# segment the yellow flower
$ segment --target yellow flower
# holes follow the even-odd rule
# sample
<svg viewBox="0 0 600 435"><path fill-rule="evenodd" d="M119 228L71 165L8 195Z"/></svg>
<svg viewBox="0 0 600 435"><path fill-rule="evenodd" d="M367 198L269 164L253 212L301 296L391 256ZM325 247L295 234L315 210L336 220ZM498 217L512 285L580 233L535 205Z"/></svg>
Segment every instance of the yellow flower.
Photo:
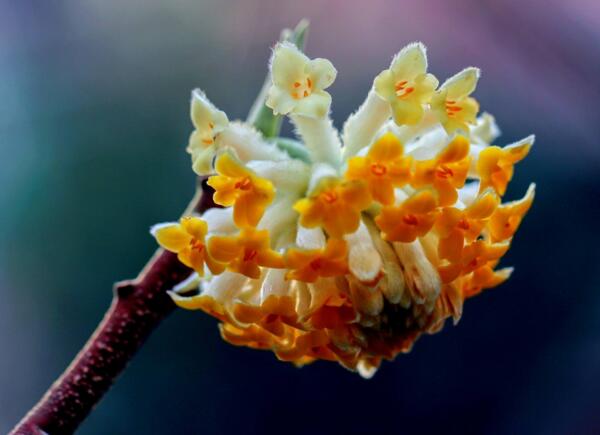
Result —
<svg viewBox="0 0 600 435"><path fill-rule="evenodd" d="M483 289L496 287L501 284L509 278L514 268L505 268L498 270L494 270L493 263L490 263L477 269L467 276L462 285L463 298L470 298L480 293Z"/></svg>
<svg viewBox="0 0 600 435"><path fill-rule="evenodd" d="M339 238L346 234L356 231L360 222L360 213L370 205L371 199L366 183L357 180L345 181L335 178L325 178L320 182L311 195L296 202L293 207L300 215L300 224L308 228L323 227L330 237Z"/></svg>
<svg viewBox="0 0 600 435"><path fill-rule="evenodd" d="M425 105L429 102L438 84L438 80L431 74L427 74L427 66L426 49L422 43L413 43L401 50L394 58L389 69L385 70L378 75L374 82L374 87L377 94L390 103L395 121L398 125L407 124L416 124L422 119Z"/></svg>
<svg viewBox="0 0 600 435"><path fill-rule="evenodd" d="M416 162L415 171L411 183L413 186L418 188L429 185L433 186L439 195L439 205L446 206L454 204L458 198L457 189L463 187L466 180L470 164L469 149L469 142L464 136L456 136L434 159Z"/></svg>
<svg viewBox="0 0 600 435"><path fill-rule="evenodd" d="M182 217L179 223L174 223L160 224L153 227L151 232L155 237L160 246L171 252L177 253L179 261L196 271L200 276L204 276L204 265L206 265L213 274L219 274L224 270L224 266L213 259L207 251L205 243L205 237L207 233L207 223L198 217Z"/></svg>
<svg viewBox="0 0 600 435"><path fill-rule="evenodd" d="M523 198L519 200L506 203L499 206L491 217L488 226L492 239L496 241L508 240L515 234L524 216L528 211L532 205L535 194L535 184L531 184Z"/></svg>
<svg viewBox="0 0 600 435"><path fill-rule="evenodd" d="M233 218L236 225L241 228L257 226L266 208L272 201L275 193L273 185L269 180L258 177L254 172L247 168L230 154L226 153L218 157L215 166L218 175L212 176L206 182L216 190L213 197L215 203L226 207L233 206Z"/></svg>
<svg viewBox="0 0 600 435"><path fill-rule="evenodd" d="M347 179L354 180L363 180L367 185L373 198L386 206L394 202L394 187L399 187L407 183L410 178L412 159L403 155L403 146L394 134L388 132L374 143L365 157L353 157L348 162L348 168L345 175Z"/></svg>
<svg viewBox="0 0 600 435"><path fill-rule="evenodd" d="M431 100L431 106L433 110L437 115L439 120L449 134L458 130L462 130L465 134L469 133L469 124L475 124L477 112L479 111L479 105L477 101L468 96L475 90L480 73L479 69L471 67L465 69L449 79L443 84Z"/></svg>
<svg viewBox="0 0 600 435"><path fill-rule="evenodd" d="M510 246L510 242L503 242L495 243L485 240L477 240L463 247L461 254L461 258L455 262L442 264L438 269L443 282L446 283L453 281L461 275L467 275L480 268L486 266L495 266L500 258L506 253Z"/></svg>
<svg viewBox="0 0 600 435"><path fill-rule="evenodd" d="M215 143L217 135L224 131L228 124L228 119L226 114L215 107L201 90L197 89L192 92L191 112L190 116L195 129L190 138L187 150L192 156L192 169L201 176L210 172L213 157L216 150Z"/></svg>
<svg viewBox="0 0 600 435"><path fill-rule="evenodd" d="M323 90L328 88L336 78L337 72L329 60L319 58L311 60L294 45L290 43L285 42L277 45L274 50L271 62L271 71L273 84L269 90L268 97L266 104L277 114L286 114L293 113L314 118L323 118L328 114L331 102L331 96Z"/></svg>
<svg viewBox="0 0 600 435"><path fill-rule="evenodd" d="M433 226L439 214L438 208L438 202L435 193L430 190L423 190L416 193L407 199L398 206L387 206L382 209L380 214L376 217L375 222L381 230L383 239L389 241L408 243L415 241L417 237L421 237L428 233Z"/></svg>
<svg viewBox="0 0 600 435"><path fill-rule="evenodd" d="M272 268L284 268L283 256L271 249L270 244L269 231L265 230L258 230L251 228L243 228L236 236L213 236L208 239L208 251L213 258L222 263L226 264L228 271L236 272L251 278L256 279L260 277L260 266Z"/></svg>
<svg viewBox="0 0 600 435"><path fill-rule="evenodd" d="M496 209L499 203L499 198L493 191L487 190L474 201L473 203L463 210L452 207L443 208L440 216L435 225L435 228L440 238L438 249L438 254L441 259L446 259L452 262L459 261L462 256L465 240L470 242L476 239L481 233L487 222Z"/></svg>
<svg viewBox="0 0 600 435"><path fill-rule="evenodd" d="M311 249L311 250L292 248L287 251L285 255L286 265L289 270L285 278L306 282L314 282L320 277L333 277L346 274L348 270L347 261L347 246L345 241L338 239L328 239L326 247L319 249Z"/></svg>
<svg viewBox="0 0 600 435"><path fill-rule="evenodd" d="M504 195L507 186L512 178L515 164L525 158L529 152L534 141L534 136L529 136L523 140L511 145L501 148L497 146L490 146L483 149L480 153L477 162L477 171L481 179L480 186L480 191L492 186L499 195Z"/></svg>

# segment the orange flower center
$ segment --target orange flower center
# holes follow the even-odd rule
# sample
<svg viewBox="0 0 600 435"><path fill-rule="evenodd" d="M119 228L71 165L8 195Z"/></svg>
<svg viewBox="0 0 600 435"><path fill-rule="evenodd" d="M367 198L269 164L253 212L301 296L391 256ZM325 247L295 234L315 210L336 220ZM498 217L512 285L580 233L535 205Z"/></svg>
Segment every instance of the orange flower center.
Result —
<svg viewBox="0 0 600 435"><path fill-rule="evenodd" d="M373 163L370 168L372 174L376 176L380 176L384 175L387 171L387 170L386 166L380 163Z"/></svg>
<svg viewBox="0 0 600 435"><path fill-rule="evenodd" d="M235 188L239 190L245 191L250 189L252 187L252 183L249 177L244 177L244 178L240 180L235 183Z"/></svg>
<svg viewBox="0 0 600 435"><path fill-rule="evenodd" d="M326 191L321 194L320 197L323 201L329 204L331 204L337 201L338 199L338 195L333 191Z"/></svg>
<svg viewBox="0 0 600 435"><path fill-rule="evenodd" d="M453 100L447 100L445 104L445 106L446 112L448 117L454 117L456 113L461 111L463 109Z"/></svg>
<svg viewBox="0 0 600 435"><path fill-rule="evenodd" d="M251 261L255 259L258 254L259 253L255 250L246 250L244 254L243 260L246 261Z"/></svg>
<svg viewBox="0 0 600 435"><path fill-rule="evenodd" d="M403 222L408 225L416 225L418 224L418 220L416 216L412 214L408 214L402 217Z"/></svg>
<svg viewBox="0 0 600 435"><path fill-rule="evenodd" d="M199 240L195 238L192 238L189 243L191 249L202 252L204 248L205 247L203 243Z"/></svg>
<svg viewBox="0 0 600 435"><path fill-rule="evenodd" d="M395 84L395 92L397 97L399 98L403 98L407 96L413 92L414 91L414 87L410 86L408 86L408 81L404 80L400 81Z"/></svg>
<svg viewBox="0 0 600 435"><path fill-rule="evenodd" d="M457 227L464 230L468 230L470 227L468 221L464 218L458 222Z"/></svg>
<svg viewBox="0 0 600 435"><path fill-rule="evenodd" d="M318 258L310 262L310 266L313 270L317 271L321 269L322 267L322 262L320 258Z"/></svg>
<svg viewBox="0 0 600 435"><path fill-rule="evenodd" d="M312 94L313 86L311 79L308 77L303 81L296 81L293 85L294 89L292 93L292 98L299 99L307 97Z"/></svg>
<svg viewBox="0 0 600 435"><path fill-rule="evenodd" d="M446 179L451 177L454 175L453 170L444 165L440 165L436 170L436 176L440 178Z"/></svg>

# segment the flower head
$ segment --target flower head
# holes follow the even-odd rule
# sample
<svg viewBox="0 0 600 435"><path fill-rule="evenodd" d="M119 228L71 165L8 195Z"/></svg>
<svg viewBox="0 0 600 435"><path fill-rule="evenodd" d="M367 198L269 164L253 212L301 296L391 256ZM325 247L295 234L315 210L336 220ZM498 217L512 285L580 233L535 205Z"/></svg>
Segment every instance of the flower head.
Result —
<svg viewBox="0 0 600 435"><path fill-rule="evenodd" d="M487 223L499 204L499 197L493 193L493 191L488 190L476 198L474 202L464 209L459 209L455 207L447 207L442 209L440 217L436 222L436 230L440 238L438 246L438 256L442 259L446 259L450 261L458 261L462 258L465 242L472 242L481 234Z"/></svg>
<svg viewBox="0 0 600 435"><path fill-rule="evenodd" d="M293 207L300 215L300 224L309 228L320 226L332 237L340 237L345 234L356 231L360 222L361 212L369 206L371 201L367 186L361 181L356 180L346 181L334 178L324 178L308 197L298 200Z"/></svg>
<svg viewBox="0 0 600 435"><path fill-rule="evenodd" d="M207 223L198 217L187 216L180 219L179 223L171 223L155 225L151 231L156 238L158 243L165 249L172 252L177 253L179 259L182 263L196 271L200 276L204 276L204 266L206 265L213 274L219 274L224 270L224 266L213 259L209 254L206 248L205 239L208 230Z"/></svg>
<svg viewBox="0 0 600 435"><path fill-rule="evenodd" d="M228 119L226 114L215 107L201 90L197 89L192 92L191 111L191 118L195 129L190 137L187 150L192 156L192 167L198 173L203 174L209 172L209 168L215 151L215 142L218 135L225 130L228 125Z"/></svg>
<svg viewBox="0 0 600 435"><path fill-rule="evenodd" d="M404 201L398 206L385 206L375 220L382 232L381 236L384 240L407 243L412 242L428 233L433 226L439 213L437 197L433 191L429 190L424 190L416 193Z"/></svg>
<svg viewBox="0 0 600 435"><path fill-rule="evenodd" d="M198 94L191 152L207 157L201 172L194 162L196 172L212 175L207 183L214 188L213 201L224 208L212 208L202 216L154 227L152 232L163 247L177 253L181 261L202 275L206 266L212 272L196 279L200 282L197 294L170 292L174 302L185 309L200 309L219 319L222 337L232 344L272 350L279 359L301 365L320 359L334 361L369 378L381 363L409 350L421 335L440 331L448 318L459 321L465 300L508 279L513 269L498 267L533 201L533 185L522 199L502 204L500 199L513 175L514 165L528 154L533 138L502 148L490 145L500 133L492 116L484 113L477 120L478 104L471 96L479 77L479 70L470 67L448 80L436 92L437 80L428 72L423 44L410 44L395 57L390 67L378 76L364 103L347 120L341 137L328 116L331 98L325 91L337 74L330 62L322 59L311 60L290 43L277 44L271 62L271 83L267 104L276 113L288 114L299 136L298 140L275 138L269 141L247 123L231 122Z"/></svg>
<svg viewBox="0 0 600 435"><path fill-rule="evenodd" d="M398 53L394 58L389 69L383 71L375 78L374 85L376 93L391 104L394 119L397 124L407 124L412 125L417 123L422 119L426 105L429 101L438 85L438 80L431 74L427 74L427 63L426 50L423 44L415 43L407 46Z"/></svg>
<svg viewBox="0 0 600 435"><path fill-rule="evenodd" d="M323 90L328 88L336 78L337 72L329 60L319 58L311 60L294 45L290 43L285 42L279 44L275 47L271 61L271 67L273 84L269 90L268 98L266 103L275 113L284 114L294 113L300 115L317 118L324 118L329 111L332 96Z"/></svg>
<svg viewBox="0 0 600 435"><path fill-rule="evenodd" d="M410 180L411 174L412 159L408 156L403 156L403 146L394 134L387 132L370 147L366 156L352 157L348 162L348 168L345 177L352 180L362 180L368 185L369 191L373 199L385 205L391 204L394 199L394 188L402 186Z"/></svg>
<svg viewBox="0 0 600 435"><path fill-rule="evenodd" d="M456 136L437 156L430 160L418 161L415 166L415 172L411 182L414 187L433 186L438 192L440 205L445 206L451 205L455 203L458 197L457 189L462 188L466 180L470 164L469 149L469 142L462 136Z"/></svg>
<svg viewBox="0 0 600 435"><path fill-rule="evenodd" d="M308 282L314 282L320 277L333 277L346 274L348 270L347 261L347 247L345 241L338 239L329 239L325 248L311 250L294 248L289 249L286 254L286 265L289 270L285 278L299 281Z"/></svg>
<svg viewBox="0 0 600 435"><path fill-rule="evenodd" d="M444 83L433 97L431 101L432 108L437 114L440 121L448 133L460 130L464 133L469 133L469 124L475 124L476 115L479 110L479 103L469 95L475 90L480 74L479 69L471 67L465 69L449 79Z"/></svg>
<svg viewBox="0 0 600 435"><path fill-rule="evenodd" d="M481 178L480 190L492 186L499 195L504 195L507 186L512 178L515 164L525 158L529 152L534 140L533 135L523 140L511 145L502 148L495 146L490 146L482 150L477 161L477 170Z"/></svg>
<svg viewBox="0 0 600 435"><path fill-rule="evenodd" d="M235 224L239 227L253 227L257 225L264 212L265 208L270 204L274 196L274 186L269 180L258 177L254 172L243 165L230 154L226 153L218 158L215 166L218 174L209 178L207 183L215 189L214 199L215 203L224 206L233 206L233 217Z"/></svg>
<svg viewBox="0 0 600 435"><path fill-rule="evenodd" d="M274 268L282 268L284 264L282 256L274 251L270 247L269 232L265 230L256 230L252 228L245 228L240 231L240 233L234 236L222 236L216 235L210 238L208 242L208 249L211 256L220 262L226 265L228 270L239 273L248 277L256 279L260 276L260 266Z"/></svg>

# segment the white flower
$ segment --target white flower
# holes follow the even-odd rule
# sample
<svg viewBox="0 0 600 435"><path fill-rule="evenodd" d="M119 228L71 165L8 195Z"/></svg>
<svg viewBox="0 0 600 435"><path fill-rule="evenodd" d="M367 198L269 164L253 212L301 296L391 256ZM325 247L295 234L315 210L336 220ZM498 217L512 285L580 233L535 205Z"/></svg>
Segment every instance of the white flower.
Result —
<svg viewBox="0 0 600 435"><path fill-rule="evenodd" d="M406 124L416 124L422 119L425 107L430 100L438 84L437 77L427 73L427 66L426 49L422 43L413 43L401 50L394 58L389 69L385 70L377 76L374 82L374 89L380 97L388 101L391 105L395 122L399 125Z"/></svg>
<svg viewBox="0 0 600 435"><path fill-rule="evenodd" d="M328 88L336 78L337 72L329 60L319 58L311 60L292 44L285 42L279 44L275 47L271 61L271 71L273 84L269 90L268 98L266 104L277 114L285 114L294 113L300 115L317 118L323 118L328 114L331 102L331 95L323 90Z"/></svg>
<svg viewBox="0 0 600 435"><path fill-rule="evenodd" d="M227 116L223 111L217 109L208 99L202 90L196 89L192 92L191 109L191 119L195 129L190 136L189 143L187 150L192 156L192 166L195 172L202 175L210 172L210 166L216 149L215 142L218 135L226 129L229 123Z"/></svg>
<svg viewBox="0 0 600 435"><path fill-rule="evenodd" d="M438 116L440 121L449 134L461 129L463 133L469 133L469 125L474 125L479 107L479 103L469 95L475 90L480 74L479 68L469 67L450 78L444 83L433 97L431 102L431 106Z"/></svg>

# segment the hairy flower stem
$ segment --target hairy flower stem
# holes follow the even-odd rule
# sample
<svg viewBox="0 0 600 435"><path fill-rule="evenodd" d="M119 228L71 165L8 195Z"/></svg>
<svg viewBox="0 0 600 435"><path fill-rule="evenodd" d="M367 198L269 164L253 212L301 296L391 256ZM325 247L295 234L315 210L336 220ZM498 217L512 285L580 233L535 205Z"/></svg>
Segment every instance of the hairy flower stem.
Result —
<svg viewBox="0 0 600 435"><path fill-rule="evenodd" d="M104 318L85 345L65 371L55 382L41 399L12 431L11 434L27 435L42 434L72 434L112 385L116 378L124 369L130 360L164 318L174 310L175 306L166 291L190 276L191 270L178 261L176 255L160 249L154 255L135 280L121 281L115 285L113 301ZM185 214L195 210L201 213L214 206L211 189L204 180Z"/></svg>

